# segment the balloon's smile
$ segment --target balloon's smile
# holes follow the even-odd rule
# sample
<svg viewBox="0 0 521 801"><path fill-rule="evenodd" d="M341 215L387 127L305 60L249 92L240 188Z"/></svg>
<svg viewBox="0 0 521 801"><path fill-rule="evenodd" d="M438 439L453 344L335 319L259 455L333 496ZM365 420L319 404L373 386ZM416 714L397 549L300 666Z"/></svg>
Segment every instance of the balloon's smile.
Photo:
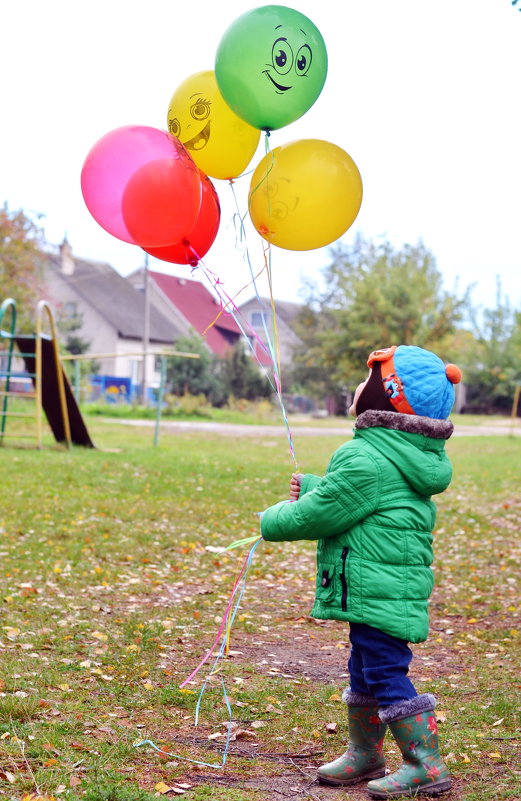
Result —
<svg viewBox="0 0 521 801"><path fill-rule="evenodd" d="M284 86L278 83L273 79L268 70L263 71L263 72L269 79L273 84L279 92L284 92L292 88L292 86Z"/></svg>
<svg viewBox="0 0 521 801"><path fill-rule="evenodd" d="M183 144L187 149L196 151L200 150L205 147L208 142L210 135L210 119L206 126L195 136L191 139L187 141L183 142Z"/></svg>

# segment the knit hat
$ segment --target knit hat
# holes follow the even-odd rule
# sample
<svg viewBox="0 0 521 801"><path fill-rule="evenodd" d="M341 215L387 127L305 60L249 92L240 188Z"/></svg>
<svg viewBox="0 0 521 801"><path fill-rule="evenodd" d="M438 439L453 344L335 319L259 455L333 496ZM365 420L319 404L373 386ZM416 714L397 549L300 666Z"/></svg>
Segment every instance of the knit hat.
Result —
<svg viewBox="0 0 521 801"><path fill-rule="evenodd" d="M367 364L371 369L378 364L380 368L383 393L390 403L393 410L401 413L425 416L436 419L447 419L454 404L455 397L454 384L461 382L461 370L454 364L446 365L437 355L420 347L403 345L375 351L370 354ZM364 388L357 404L357 412L362 412ZM371 406L366 408L383 408Z"/></svg>

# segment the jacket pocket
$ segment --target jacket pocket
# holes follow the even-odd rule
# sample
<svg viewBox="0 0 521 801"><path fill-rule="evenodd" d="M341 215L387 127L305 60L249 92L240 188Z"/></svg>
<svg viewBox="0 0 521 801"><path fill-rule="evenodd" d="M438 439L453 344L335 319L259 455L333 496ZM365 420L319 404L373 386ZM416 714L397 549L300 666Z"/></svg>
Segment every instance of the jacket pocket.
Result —
<svg viewBox="0 0 521 801"><path fill-rule="evenodd" d="M341 597L341 607L342 611L347 612L348 588L346 570L346 564L349 551L349 547L344 547L341 554L341 571L340 575L341 589L342 592Z"/></svg>
<svg viewBox="0 0 521 801"><path fill-rule="evenodd" d="M316 597L318 601L325 603L333 601L335 596L335 584L334 580L335 572L335 565L331 563L322 563L319 568L316 585Z"/></svg>

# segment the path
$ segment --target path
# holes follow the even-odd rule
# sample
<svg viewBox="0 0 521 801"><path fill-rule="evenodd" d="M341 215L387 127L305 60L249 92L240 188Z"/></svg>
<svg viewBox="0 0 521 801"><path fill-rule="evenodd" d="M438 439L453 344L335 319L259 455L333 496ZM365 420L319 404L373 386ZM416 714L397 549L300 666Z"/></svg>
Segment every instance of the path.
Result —
<svg viewBox="0 0 521 801"><path fill-rule="evenodd" d="M284 426L268 425L257 425L222 423L210 421L175 421L162 418L160 425L162 432L171 433L190 431L197 431L217 434L224 436L286 436L286 430ZM489 423L473 425L466 425L458 423L455 427L454 436L521 436L521 423L518 419L513 426L509 419L503 421L496 421ZM351 434L353 427L352 422L346 422L345 425L327 426L300 425L292 427L292 436L347 436ZM131 426L146 427L155 426L155 421L142 419L100 418L103 422L112 423L118 423Z"/></svg>

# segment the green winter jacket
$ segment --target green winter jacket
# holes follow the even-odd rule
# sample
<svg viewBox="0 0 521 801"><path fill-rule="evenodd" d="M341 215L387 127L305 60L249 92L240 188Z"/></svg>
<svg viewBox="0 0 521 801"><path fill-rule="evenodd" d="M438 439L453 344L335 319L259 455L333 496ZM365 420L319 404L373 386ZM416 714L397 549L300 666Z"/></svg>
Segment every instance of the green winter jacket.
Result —
<svg viewBox="0 0 521 801"><path fill-rule="evenodd" d="M445 453L445 441L452 435L453 425L448 421L384 411L366 411L357 418L353 438L334 453L324 478L308 474L303 477L299 499L295 502L284 501L267 509L261 517L261 534L266 541L318 540L317 557L316 598L311 614L316 618L342 620L367 624L408 642L421 642L428 637L428 600L433 587L433 574L430 566L433 560L432 539L436 510L430 496L442 492L449 485L452 474L451 464Z"/></svg>

